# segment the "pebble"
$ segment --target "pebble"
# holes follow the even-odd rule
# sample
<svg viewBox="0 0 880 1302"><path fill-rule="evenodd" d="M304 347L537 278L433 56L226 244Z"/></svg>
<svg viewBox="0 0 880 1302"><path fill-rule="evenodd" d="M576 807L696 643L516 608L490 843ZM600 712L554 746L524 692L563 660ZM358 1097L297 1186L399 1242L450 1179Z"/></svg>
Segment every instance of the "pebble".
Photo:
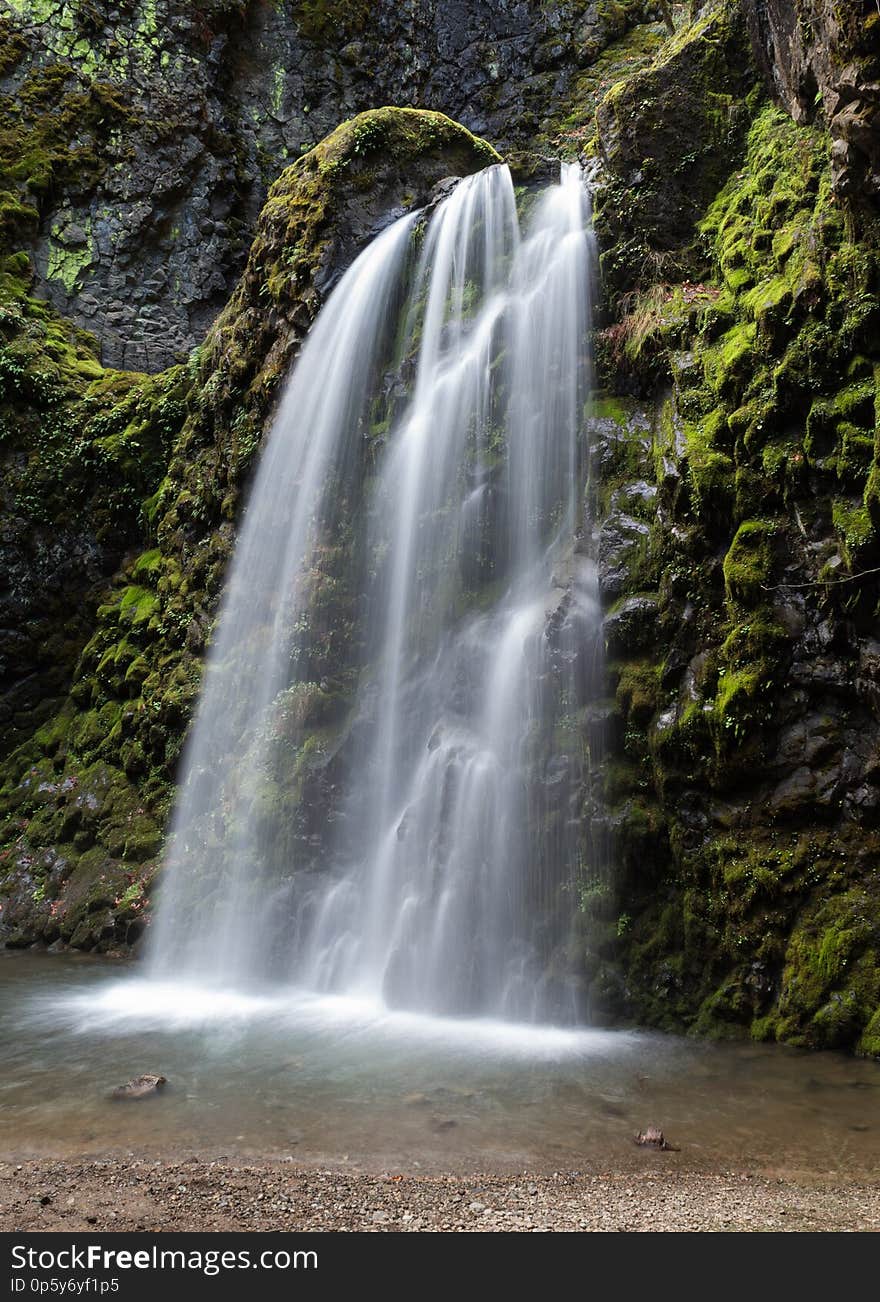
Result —
<svg viewBox="0 0 880 1302"><path fill-rule="evenodd" d="M0 1161L0 1231L76 1232L90 1226L122 1232L160 1226L172 1232L197 1230L459 1232L576 1232L667 1231L753 1232L757 1230L855 1232L880 1231L880 1185L865 1178L778 1178L751 1172L669 1169L644 1176L628 1171L541 1174L533 1170L522 1172L422 1173L309 1167L284 1161L231 1165L223 1161L157 1160L125 1156L118 1159L33 1160L16 1165Z"/></svg>

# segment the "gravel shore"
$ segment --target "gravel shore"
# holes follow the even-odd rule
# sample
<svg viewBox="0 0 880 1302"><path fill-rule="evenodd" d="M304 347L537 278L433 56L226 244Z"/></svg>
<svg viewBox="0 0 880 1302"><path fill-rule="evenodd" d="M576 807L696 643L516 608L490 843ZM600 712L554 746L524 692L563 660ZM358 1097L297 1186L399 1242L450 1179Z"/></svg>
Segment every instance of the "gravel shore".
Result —
<svg viewBox="0 0 880 1302"><path fill-rule="evenodd" d="M664 1170L660 1164L641 1173L599 1173L410 1175L298 1166L290 1163L110 1158L99 1160L34 1160L0 1163L0 1228L4 1231L377 1231L381 1232L712 1231L880 1231L880 1184L779 1179L747 1173Z"/></svg>

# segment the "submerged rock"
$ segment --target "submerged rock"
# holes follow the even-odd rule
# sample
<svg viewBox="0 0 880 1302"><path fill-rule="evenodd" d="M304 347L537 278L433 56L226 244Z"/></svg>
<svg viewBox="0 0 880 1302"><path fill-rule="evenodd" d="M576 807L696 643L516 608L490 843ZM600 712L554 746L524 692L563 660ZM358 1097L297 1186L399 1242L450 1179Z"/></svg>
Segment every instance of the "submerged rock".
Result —
<svg viewBox="0 0 880 1302"><path fill-rule="evenodd" d="M154 1096L167 1084L167 1078L162 1075L147 1073L132 1079L125 1084L117 1087L111 1092L111 1098L115 1100L128 1100L141 1099Z"/></svg>
<svg viewBox="0 0 880 1302"><path fill-rule="evenodd" d="M679 1151L668 1143L662 1131L658 1127L650 1126L643 1131L639 1132L634 1141L637 1145L667 1151Z"/></svg>
<svg viewBox="0 0 880 1302"><path fill-rule="evenodd" d="M413 1092L404 1096L402 1101L408 1107L421 1107L430 1105L430 1100L427 1094L419 1092Z"/></svg>
<svg viewBox="0 0 880 1302"><path fill-rule="evenodd" d="M443 1117L441 1118L432 1118L430 1125L430 1129L436 1133L441 1134L449 1131L456 1127L458 1123L454 1118Z"/></svg>

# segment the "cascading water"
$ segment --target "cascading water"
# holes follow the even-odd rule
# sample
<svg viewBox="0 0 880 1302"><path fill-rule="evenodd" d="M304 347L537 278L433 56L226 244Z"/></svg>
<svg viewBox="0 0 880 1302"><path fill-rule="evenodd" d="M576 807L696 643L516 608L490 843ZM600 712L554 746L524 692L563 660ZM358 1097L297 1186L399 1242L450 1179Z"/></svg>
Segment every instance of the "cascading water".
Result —
<svg viewBox="0 0 880 1302"><path fill-rule="evenodd" d="M591 567L576 545L583 470L579 436L589 387L588 336L592 257L588 198L577 168L535 200L521 235L510 171L500 165L461 181L427 221L418 256L412 253L426 220L410 215L383 232L345 274L310 332L280 405L246 513L193 731L152 944L152 971L226 986L279 977L310 989L355 993L421 1012L492 1015L521 1020L572 1019L579 1013L566 962L582 847L583 738L578 712L592 689L598 619ZM291 829L290 813L317 772L323 772L321 827ZM354 706L346 712L331 702L353 684Z"/></svg>

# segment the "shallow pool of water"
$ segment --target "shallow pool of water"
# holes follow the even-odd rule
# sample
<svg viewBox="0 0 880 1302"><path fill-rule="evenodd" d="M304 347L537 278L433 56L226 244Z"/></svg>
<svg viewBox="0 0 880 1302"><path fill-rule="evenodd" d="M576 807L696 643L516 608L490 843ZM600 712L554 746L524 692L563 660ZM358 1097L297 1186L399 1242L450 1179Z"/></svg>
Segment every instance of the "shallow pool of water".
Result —
<svg viewBox="0 0 880 1302"><path fill-rule="evenodd" d="M474 1168L624 1169L652 1163L741 1168L817 1175L875 1176L880 1164L880 1065L833 1054L807 1054L775 1046L710 1044L641 1032L515 1026L498 1022L436 1019L389 1011L370 1002L278 990L245 994L147 982L136 969L82 957L0 952L0 1154L11 1156L86 1154L111 1151L280 1157L409 1169ZM165 1074L170 1083L158 1097L135 1103L110 1100L111 1088L145 1071ZM635 1147L633 1135L648 1125L660 1125L679 1153L652 1153Z"/></svg>

